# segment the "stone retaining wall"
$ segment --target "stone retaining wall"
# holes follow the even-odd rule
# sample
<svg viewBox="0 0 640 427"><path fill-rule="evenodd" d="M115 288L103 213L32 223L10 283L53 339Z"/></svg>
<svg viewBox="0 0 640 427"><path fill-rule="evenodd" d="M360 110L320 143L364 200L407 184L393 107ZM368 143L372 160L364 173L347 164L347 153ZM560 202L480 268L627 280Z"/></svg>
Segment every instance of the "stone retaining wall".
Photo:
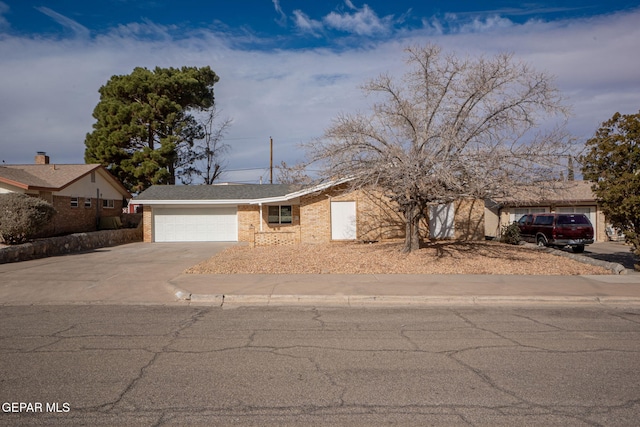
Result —
<svg viewBox="0 0 640 427"><path fill-rule="evenodd" d="M98 248L142 241L142 227L133 228L114 230L105 230L93 232L71 234L64 236L40 239L35 241L23 244L4 247L0 248L0 264L12 262L16 262L78 252L89 251Z"/></svg>

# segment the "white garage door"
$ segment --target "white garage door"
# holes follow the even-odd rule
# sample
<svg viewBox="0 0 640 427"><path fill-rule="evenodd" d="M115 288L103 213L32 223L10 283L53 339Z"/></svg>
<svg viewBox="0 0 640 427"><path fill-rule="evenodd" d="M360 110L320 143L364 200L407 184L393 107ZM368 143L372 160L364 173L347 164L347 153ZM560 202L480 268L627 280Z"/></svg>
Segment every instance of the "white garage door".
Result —
<svg viewBox="0 0 640 427"><path fill-rule="evenodd" d="M201 241L237 241L238 237L237 226L237 207L221 207L219 208L160 208L154 209L154 230L156 242L178 242Z"/></svg>

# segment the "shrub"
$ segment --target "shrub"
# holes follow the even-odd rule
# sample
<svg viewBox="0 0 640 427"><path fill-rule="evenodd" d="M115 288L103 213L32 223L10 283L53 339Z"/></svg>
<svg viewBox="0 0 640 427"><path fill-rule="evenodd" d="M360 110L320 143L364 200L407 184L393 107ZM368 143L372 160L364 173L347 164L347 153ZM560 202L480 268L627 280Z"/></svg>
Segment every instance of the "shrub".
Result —
<svg viewBox="0 0 640 427"><path fill-rule="evenodd" d="M8 244L19 244L25 242L39 231L49 222L56 212L52 205L45 201L39 198L17 193L9 193L7 194L0 194L0 237Z"/></svg>
<svg viewBox="0 0 640 427"><path fill-rule="evenodd" d="M520 230L517 224L515 222L508 225L502 226L500 241L503 243L517 245L521 242Z"/></svg>

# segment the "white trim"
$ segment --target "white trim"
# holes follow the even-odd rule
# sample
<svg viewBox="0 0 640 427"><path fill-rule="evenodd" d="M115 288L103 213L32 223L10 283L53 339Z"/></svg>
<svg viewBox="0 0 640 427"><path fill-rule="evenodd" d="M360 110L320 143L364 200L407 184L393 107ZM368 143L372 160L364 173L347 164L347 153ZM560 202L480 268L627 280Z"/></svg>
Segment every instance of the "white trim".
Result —
<svg viewBox="0 0 640 427"><path fill-rule="evenodd" d="M244 199L234 200L197 200L193 199L183 200L140 200L134 199L134 204L149 205L201 205L222 206L226 205L231 206L244 205L251 204L249 200Z"/></svg>
<svg viewBox="0 0 640 427"><path fill-rule="evenodd" d="M263 203L277 203L290 201L299 197L310 194L316 192L322 191L326 189L352 180L354 178L347 178L339 180L332 181L301 190L281 196L269 198L256 199L255 201L246 201L250 204Z"/></svg>

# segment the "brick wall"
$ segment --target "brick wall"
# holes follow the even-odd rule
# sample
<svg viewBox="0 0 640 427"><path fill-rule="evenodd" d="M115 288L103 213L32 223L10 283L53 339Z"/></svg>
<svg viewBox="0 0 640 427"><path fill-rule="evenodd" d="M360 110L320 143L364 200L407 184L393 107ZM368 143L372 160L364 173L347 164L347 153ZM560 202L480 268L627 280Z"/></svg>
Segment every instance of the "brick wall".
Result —
<svg viewBox="0 0 640 427"><path fill-rule="evenodd" d="M483 200L475 199L464 199L456 202L455 207L454 228L456 240L485 240L484 217L485 213Z"/></svg>
<svg viewBox="0 0 640 427"><path fill-rule="evenodd" d="M326 243L330 241L330 222L329 201L327 192L309 195L301 197L300 215L301 219L300 239L302 243Z"/></svg>
<svg viewBox="0 0 640 427"><path fill-rule="evenodd" d="M300 240L304 243L326 243L331 241L331 201L354 201L356 205L356 228L358 240L377 240L395 238L404 236L404 225L402 221L402 217L391 202L379 193L361 190L349 191L345 186L330 189L321 193L301 197L301 223Z"/></svg>
<svg viewBox="0 0 640 427"><path fill-rule="evenodd" d="M277 232L256 232L254 238L255 238L254 245L257 246L272 246L289 245L293 245L299 242L298 233L291 231L281 231Z"/></svg>
<svg viewBox="0 0 640 427"><path fill-rule="evenodd" d="M358 239L363 240L377 240L390 239L404 237L405 229L402 213L398 211L397 205L386 198L379 192L359 190L355 195L357 206L357 221Z"/></svg>
<svg viewBox="0 0 640 427"><path fill-rule="evenodd" d="M292 224L268 224L268 206L263 204L262 211L262 218L260 215L260 205L239 205L237 210L238 214L238 237L239 241L249 243L257 246L274 244L275 245L292 244L300 241L300 205L292 205L292 213L293 217Z"/></svg>
<svg viewBox="0 0 640 427"><path fill-rule="evenodd" d="M243 242L254 243L254 235L256 231L259 231L260 218L258 205L239 205L237 210L238 228L238 241Z"/></svg>
<svg viewBox="0 0 640 427"><path fill-rule="evenodd" d="M143 205L143 216L142 220L143 226L143 242L153 242L152 214L152 206L147 205Z"/></svg>
<svg viewBox="0 0 640 427"><path fill-rule="evenodd" d="M606 234L606 218L599 205L596 208L596 236L594 236L595 240L599 242L605 242L609 240Z"/></svg>

